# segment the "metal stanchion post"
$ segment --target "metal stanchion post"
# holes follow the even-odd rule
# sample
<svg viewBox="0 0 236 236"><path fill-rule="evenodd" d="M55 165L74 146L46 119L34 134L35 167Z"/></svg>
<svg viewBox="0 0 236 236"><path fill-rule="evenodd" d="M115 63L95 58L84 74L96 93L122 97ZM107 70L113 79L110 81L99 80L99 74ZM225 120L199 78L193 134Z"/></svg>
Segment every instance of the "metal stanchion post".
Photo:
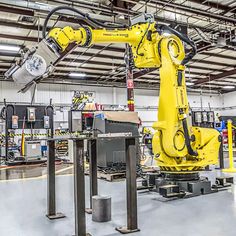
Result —
<svg viewBox="0 0 236 236"><path fill-rule="evenodd" d="M236 172L236 168L234 168L233 151L233 133L232 131L233 127L231 119L230 121L229 119L227 123L228 135L228 145L229 161L229 167L228 169L224 169L221 171L225 172L229 172L233 173Z"/></svg>
<svg viewBox="0 0 236 236"><path fill-rule="evenodd" d="M84 168L84 140L75 139L73 142L74 158L74 191L75 211L75 236L88 236L91 234L86 234L86 228L85 207L85 189Z"/></svg>
<svg viewBox="0 0 236 236"><path fill-rule="evenodd" d="M98 195L98 191L97 176L97 140L95 139L91 139L93 140L89 140L89 165L90 183L90 208L87 208L86 211L88 214L92 214L92 197L96 195Z"/></svg>
<svg viewBox="0 0 236 236"><path fill-rule="evenodd" d="M127 138L125 144L126 142L126 176L127 206L127 226L125 227L116 228L116 230L124 234L140 231L138 228L137 211L137 193L136 172L136 153L135 138Z"/></svg>
<svg viewBox="0 0 236 236"><path fill-rule="evenodd" d="M55 177L55 141L53 140L49 140L48 143L48 149L47 168L47 215L46 215L49 219L54 220L52 219L64 218L65 216L64 214L56 212L56 196Z"/></svg>

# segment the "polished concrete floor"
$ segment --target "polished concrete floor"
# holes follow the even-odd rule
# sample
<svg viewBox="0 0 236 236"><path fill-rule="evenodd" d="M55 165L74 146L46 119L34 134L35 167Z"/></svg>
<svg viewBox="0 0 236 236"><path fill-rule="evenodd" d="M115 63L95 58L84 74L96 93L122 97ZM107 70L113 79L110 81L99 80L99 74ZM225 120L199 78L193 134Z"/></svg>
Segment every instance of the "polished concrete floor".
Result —
<svg viewBox="0 0 236 236"><path fill-rule="evenodd" d="M41 178L46 176L47 172L47 168L46 163L42 163L44 164L25 165L13 166L2 166L0 169L0 181L3 180L11 180L20 179L37 178ZM72 164L60 163L56 163L55 168L57 176L58 175L71 174L73 170L73 166Z"/></svg>
<svg viewBox="0 0 236 236"><path fill-rule="evenodd" d="M183 199L165 202L158 201L158 196L154 193L146 193L138 194L138 211L140 232L132 234L134 236L184 236L236 236L235 226L236 218L236 190L233 185L232 189L214 194L188 199ZM57 176L57 203L58 211L65 213L67 217L63 219L52 221L48 220L45 216L46 212L46 181L45 176L33 178L2 180L0 182L0 236L68 236L74 234L73 197L73 176L65 174ZM95 236L116 236L121 235L113 229L126 224L125 189L125 181L111 183L103 181L99 181L99 190L100 194L112 196L112 221L107 223L94 223L91 219L91 215L87 215L87 226L88 232ZM218 170L205 173L211 179L222 174ZM89 177L86 175L86 185L87 205L89 201L88 183Z"/></svg>

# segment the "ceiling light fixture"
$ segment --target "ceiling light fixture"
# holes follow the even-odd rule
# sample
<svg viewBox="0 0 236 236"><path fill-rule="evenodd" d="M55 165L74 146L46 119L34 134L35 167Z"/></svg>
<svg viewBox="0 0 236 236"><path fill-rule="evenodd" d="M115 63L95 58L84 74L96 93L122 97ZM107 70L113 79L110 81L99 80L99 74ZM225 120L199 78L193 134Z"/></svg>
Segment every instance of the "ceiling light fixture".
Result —
<svg viewBox="0 0 236 236"><path fill-rule="evenodd" d="M228 86L223 86L223 89L228 89L226 90L230 89L228 90L233 89L236 87L232 85L226 85Z"/></svg>
<svg viewBox="0 0 236 236"><path fill-rule="evenodd" d="M123 15L119 15L118 18L124 20L125 18L125 16Z"/></svg>
<svg viewBox="0 0 236 236"><path fill-rule="evenodd" d="M172 34L168 32L163 32L162 36L163 35L164 37L168 37Z"/></svg>
<svg viewBox="0 0 236 236"><path fill-rule="evenodd" d="M22 48L20 46L14 45L8 45L0 44L0 51L6 51L17 52Z"/></svg>
<svg viewBox="0 0 236 236"><path fill-rule="evenodd" d="M84 77L87 75L84 73L72 72L68 74L70 75L68 76L73 77Z"/></svg>
<svg viewBox="0 0 236 236"><path fill-rule="evenodd" d="M186 86L191 86L195 84L192 82L186 82Z"/></svg>

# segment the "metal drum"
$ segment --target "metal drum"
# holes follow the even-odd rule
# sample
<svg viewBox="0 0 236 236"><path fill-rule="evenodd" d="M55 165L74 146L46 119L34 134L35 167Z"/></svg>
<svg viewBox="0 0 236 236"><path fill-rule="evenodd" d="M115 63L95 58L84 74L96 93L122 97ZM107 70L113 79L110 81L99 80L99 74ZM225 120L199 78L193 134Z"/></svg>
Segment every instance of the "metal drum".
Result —
<svg viewBox="0 0 236 236"><path fill-rule="evenodd" d="M111 221L111 197L109 196L101 196L97 195L92 197L92 220L96 222L106 222Z"/></svg>

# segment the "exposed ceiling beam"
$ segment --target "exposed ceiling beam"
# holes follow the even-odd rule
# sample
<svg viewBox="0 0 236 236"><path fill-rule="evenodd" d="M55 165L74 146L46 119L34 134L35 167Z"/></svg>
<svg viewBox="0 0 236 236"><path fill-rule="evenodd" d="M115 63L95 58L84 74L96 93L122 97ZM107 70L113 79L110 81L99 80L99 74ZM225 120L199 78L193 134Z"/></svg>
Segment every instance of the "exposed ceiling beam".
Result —
<svg viewBox="0 0 236 236"><path fill-rule="evenodd" d="M122 6L117 6L113 5L112 10L114 11L111 11L111 6L109 6L105 5L100 2L97 2L93 1L91 5L90 1L84 2L86 1L81 2L74 0L76 1L71 1L74 7L82 7L91 10L95 10L100 11L103 13L110 14L108 15L113 15L116 13L121 13L119 12L126 14L132 13L134 11L121 7ZM62 4L62 2L55 0L49 0L52 2ZM65 4L68 4L68 2L69 1L65 0ZM117 0L119 1L121 0Z"/></svg>
<svg viewBox="0 0 236 236"><path fill-rule="evenodd" d="M14 28L20 28L30 30L39 31L37 30L42 31L43 28L42 25L28 25L13 21L6 20L6 21L1 19L0 21L0 25ZM87 23L84 19L80 18L82 19L78 18L80 17L76 18L77 19L69 17L61 16L58 21L68 22L72 23L81 24L87 24ZM50 30L51 27L50 28L48 25L47 30Z"/></svg>
<svg viewBox="0 0 236 236"><path fill-rule="evenodd" d="M93 86L100 87L113 87L126 88L126 84L125 82L121 82L103 83L97 83L97 81L90 80L88 81L70 80L68 77L68 80L55 80L48 78L41 82L41 83L46 84L57 84L64 85L83 86L90 86L95 87ZM157 91L159 88L159 84L157 83L151 83L135 82L135 89L140 89L153 90ZM187 89L192 93L199 93L199 90L188 88ZM15 82L12 80L5 80L2 76L2 79L0 76L0 81L1 81L13 83ZM215 94L218 94L218 91L213 89L210 91ZM205 93L205 91L202 92Z"/></svg>
<svg viewBox="0 0 236 236"><path fill-rule="evenodd" d="M39 40L38 37L21 36L17 35L3 34L0 33L0 38L4 38L9 39L22 41L37 42L43 39L40 36ZM124 52L125 50L126 49L110 46L105 49L108 50L109 50L117 52ZM105 51L104 46L98 45L94 45L93 48L99 50L104 49Z"/></svg>
<svg viewBox="0 0 236 236"><path fill-rule="evenodd" d="M217 20L218 20L234 24L236 23L236 19L231 17L229 17L222 15L217 14L207 11L201 10L196 8L183 5L171 2L169 2L161 0L153 0L149 1L149 2L160 5L164 7L168 7L186 12L188 12L197 15L203 16Z"/></svg>
<svg viewBox="0 0 236 236"><path fill-rule="evenodd" d="M180 24L188 27L189 28L198 28L205 32L214 32L214 30L209 29L202 27L198 25L190 24L190 23L188 24L184 22L168 19L158 16L156 16L157 23L158 22L170 24L176 23L174 24ZM20 28L34 30L38 31L38 25L25 25L18 22L12 21L6 21L0 20L0 25L12 27L18 27ZM89 24L89 22L86 22L86 20L79 16L75 18L73 17L65 16L61 16L58 18L58 22L67 22L77 24ZM12 9L13 9L11 13L15 13L14 8L9 8ZM42 26L40 24L39 29L42 30ZM1 7L0 10L1 12ZM49 30L49 27L48 28Z"/></svg>
<svg viewBox="0 0 236 236"><path fill-rule="evenodd" d="M206 0L189 0L187 1L195 3L210 7L211 8L213 8L221 10L227 12L231 10L231 8L226 5L224 5L218 2L214 2Z"/></svg>
<svg viewBox="0 0 236 236"><path fill-rule="evenodd" d="M87 53L74 51L69 54L78 56L81 54L83 55L81 56L103 58L105 57L109 59L120 60L124 60L124 56L108 55L101 54L97 54L95 55L94 53L86 52ZM191 66L192 63L202 63L208 65L213 65L225 67L235 67L235 65L227 64L228 63L215 62L202 59L200 60L196 59L192 59L190 63ZM15 57L19 57L21 56L20 53L15 54L11 53L0 52L0 56ZM101 46L93 45L92 49L97 49L101 50L104 48ZM114 48L109 47L105 49L103 51L113 49L115 50L120 49L113 47ZM73 61L73 58L70 58L70 61ZM123 49L119 51L125 52L123 50ZM236 59L235 57L234 60Z"/></svg>
<svg viewBox="0 0 236 236"><path fill-rule="evenodd" d="M232 70L227 71L214 75L209 75L209 77L197 80L195 83L196 86L199 85L212 81L224 78L230 76L231 76L236 74L236 69L232 69Z"/></svg>
<svg viewBox="0 0 236 236"><path fill-rule="evenodd" d="M236 61L236 57L232 56L224 55L220 53L215 53L209 52L205 51L207 52L203 52L200 54L205 55L211 57L215 57L223 59L227 59Z"/></svg>
<svg viewBox="0 0 236 236"><path fill-rule="evenodd" d="M1 4L0 5L0 11L2 12L6 12L15 14L24 15L30 16L34 16L34 11L29 9L24 8L12 7Z"/></svg>
<svg viewBox="0 0 236 236"><path fill-rule="evenodd" d="M1 34L0 33L0 38L12 39L14 40L25 41L34 42L38 42L38 38L37 37L33 37L27 36L29 37L17 35ZM40 41L42 38L39 38Z"/></svg>
<svg viewBox="0 0 236 236"><path fill-rule="evenodd" d="M192 65L194 63L200 63L208 65L213 65L225 67L231 67L235 68L235 65L225 63L213 61L212 60L208 61L210 60L200 59L193 59L191 60L189 65Z"/></svg>
<svg viewBox="0 0 236 236"><path fill-rule="evenodd" d="M115 87L124 88L126 87L126 83L124 82L113 82L107 83L99 82L99 83L92 78L87 78L87 80L84 80L72 79L69 77L64 77L60 79L52 78L49 77L40 82L44 84L57 84L76 85L92 86L111 87ZM151 83L139 82L135 82L135 89L149 89L156 90L159 88L159 84L157 83ZM0 74L0 81L9 82L15 83L14 82L13 80L5 80Z"/></svg>

